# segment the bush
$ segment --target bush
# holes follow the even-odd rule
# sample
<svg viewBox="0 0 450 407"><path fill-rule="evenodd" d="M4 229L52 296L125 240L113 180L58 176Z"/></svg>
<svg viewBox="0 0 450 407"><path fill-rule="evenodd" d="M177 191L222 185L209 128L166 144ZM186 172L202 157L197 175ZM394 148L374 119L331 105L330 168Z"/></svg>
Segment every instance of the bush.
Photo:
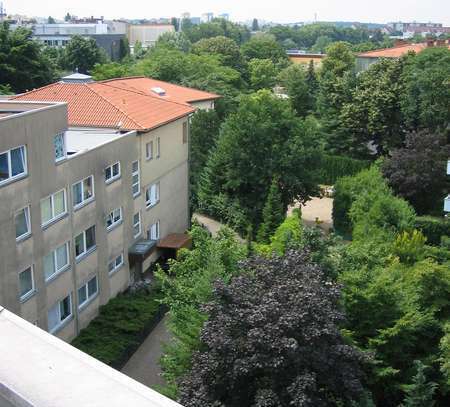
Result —
<svg viewBox="0 0 450 407"><path fill-rule="evenodd" d="M121 294L104 305L100 307L99 315L72 341L72 345L106 364L115 368L121 368L145 338L154 326L159 321L163 314L159 301L162 296L159 288L151 290L141 290L132 294Z"/></svg>
<svg viewBox="0 0 450 407"><path fill-rule="evenodd" d="M321 183L327 185L334 185L338 179L345 176L352 176L369 167L370 163L369 161L355 159L348 157L332 155L324 155L320 163L320 167L319 167Z"/></svg>
<svg viewBox="0 0 450 407"><path fill-rule="evenodd" d="M441 244L441 238L444 236L450 236L450 219L445 218L441 218L429 216L416 217L415 228L420 229L427 239L427 243L433 245L437 246Z"/></svg>

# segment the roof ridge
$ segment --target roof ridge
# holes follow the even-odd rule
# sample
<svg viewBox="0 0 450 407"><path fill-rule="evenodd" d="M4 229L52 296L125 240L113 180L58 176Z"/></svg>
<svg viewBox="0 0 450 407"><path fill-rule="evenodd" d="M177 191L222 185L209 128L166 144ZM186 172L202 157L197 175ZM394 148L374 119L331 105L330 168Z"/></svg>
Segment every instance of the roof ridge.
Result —
<svg viewBox="0 0 450 407"><path fill-rule="evenodd" d="M111 87L115 89L119 89L124 91L131 92L147 97L149 97L160 101L173 103L181 106L191 108L192 110L192 106L187 103L184 103L172 100L166 99L161 98L153 95L142 92L137 89L136 90L130 89L125 89L117 86L111 85L113 84L102 83L102 85Z"/></svg>
<svg viewBox="0 0 450 407"><path fill-rule="evenodd" d="M121 109L109 100L99 93L90 87L90 85L96 84L95 82L93 83L87 83L81 84L86 86L90 91L94 93L110 105L117 110L123 115L142 129L143 129L147 128L144 126L133 118L132 118L126 113ZM104 84L99 84L102 85Z"/></svg>
<svg viewBox="0 0 450 407"><path fill-rule="evenodd" d="M27 91L19 94L14 95L9 99L16 99L24 95L27 95L41 90L44 89L52 87L61 83L63 83L62 81L58 81L58 82L51 83L47 85L37 88L32 89L31 91Z"/></svg>

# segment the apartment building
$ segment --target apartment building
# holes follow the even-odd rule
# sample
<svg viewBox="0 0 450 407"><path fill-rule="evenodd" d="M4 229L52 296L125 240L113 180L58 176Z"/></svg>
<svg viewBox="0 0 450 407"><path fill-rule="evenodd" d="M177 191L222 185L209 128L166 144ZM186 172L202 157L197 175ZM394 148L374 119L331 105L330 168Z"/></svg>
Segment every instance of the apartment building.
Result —
<svg viewBox="0 0 450 407"><path fill-rule="evenodd" d="M29 321L65 340L70 340L97 315L99 306L127 288L132 281L138 279L164 251L171 251L190 244L184 233L189 226L188 192L188 140L189 116L196 110L187 100L206 108L213 107L216 95L194 90L170 88L159 81L145 92L139 90L139 84L144 88L146 78L132 78L96 83L59 82L0 103L0 221L3 227L0 248L0 304Z"/></svg>

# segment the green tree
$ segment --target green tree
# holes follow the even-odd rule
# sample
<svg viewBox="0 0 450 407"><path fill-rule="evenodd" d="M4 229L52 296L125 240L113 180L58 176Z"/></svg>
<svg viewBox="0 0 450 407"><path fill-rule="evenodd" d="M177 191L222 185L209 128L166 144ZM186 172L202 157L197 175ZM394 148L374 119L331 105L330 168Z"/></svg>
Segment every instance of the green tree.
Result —
<svg viewBox="0 0 450 407"><path fill-rule="evenodd" d="M122 63L114 62L110 62L103 64L97 64L91 69L90 73L94 79L94 80L98 81L129 76L130 66L125 63L121 62Z"/></svg>
<svg viewBox="0 0 450 407"><path fill-rule="evenodd" d="M14 30L10 30L8 23L0 23L0 85L8 86L15 92L22 92L48 84L56 80L57 78L56 64L44 52L40 44L32 39L32 31L20 27Z"/></svg>
<svg viewBox="0 0 450 407"><path fill-rule="evenodd" d="M120 39L119 48L119 59L122 60L130 55L130 50L128 38L125 37Z"/></svg>
<svg viewBox="0 0 450 407"><path fill-rule="evenodd" d="M93 38L87 38L87 39L77 35L78 36L73 36L65 48L64 64L67 69L75 70L78 69L78 72L85 73L89 73L95 64L106 62L106 55L97 45Z"/></svg>
<svg viewBox="0 0 450 407"><path fill-rule="evenodd" d="M262 212L262 221L257 234L257 241L263 243L268 243L270 238L278 227L283 221L285 217L285 211L278 185L278 177L274 177Z"/></svg>
<svg viewBox="0 0 450 407"><path fill-rule="evenodd" d="M72 18L70 14L68 13L70 12L67 12L64 18L65 22L70 22Z"/></svg>
<svg viewBox="0 0 450 407"><path fill-rule="evenodd" d="M431 407L435 405L435 403L433 400L433 396L436 390L437 384L431 382L427 382L425 374L425 367L421 361L417 360L416 359L415 364L417 372L413 379L413 383L407 387L406 396L403 405L405 407Z"/></svg>
<svg viewBox="0 0 450 407"><path fill-rule="evenodd" d="M228 21L224 19L215 19L211 22L198 24L199 25L188 24L181 27L192 43L198 42L202 39L220 36L224 36L232 39L239 45L247 41L250 37L250 33L247 27L239 24Z"/></svg>
<svg viewBox="0 0 450 407"><path fill-rule="evenodd" d="M314 111L314 93L311 92L310 85L308 81L307 73L303 67L298 64L293 64L284 69L280 74L279 77L280 84L285 87L290 98L292 105L299 116L304 117Z"/></svg>
<svg viewBox="0 0 450 407"><path fill-rule="evenodd" d="M50 24L55 24L56 22L54 18L50 16L49 16L47 20L47 23Z"/></svg>
<svg viewBox="0 0 450 407"><path fill-rule="evenodd" d="M273 62L269 59L256 59L256 58L249 61L248 65L248 69L250 78L250 83L251 87L255 90L266 89L271 89L275 85L276 81L277 74L277 70Z"/></svg>
<svg viewBox="0 0 450 407"><path fill-rule="evenodd" d="M252 30L253 32L258 31L259 31L259 28L258 19L254 18L252 22Z"/></svg>
<svg viewBox="0 0 450 407"><path fill-rule="evenodd" d="M174 27L176 32L180 31L179 30L179 19L175 17L172 17L171 19L171 23Z"/></svg>
<svg viewBox="0 0 450 407"><path fill-rule="evenodd" d="M219 37L206 38L199 41L192 46L192 52L199 55L206 54L214 54L219 55L223 64L234 68L239 69L242 67L242 64L239 46L237 44L233 39L222 36L217 36Z"/></svg>
<svg viewBox="0 0 450 407"><path fill-rule="evenodd" d="M326 49L332 42L332 38L329 37L325 35L321 36L319 36L316 40L314 45L312 46L311 51L318 53L324 53Z"/></svg>
<svg viewBox="0 0 450 407"><path fill-rule="evenodd" d="M191 48L191 43L187 37L183 32L166 32L161 35L155 43L155 47L161 48L166 48L185 52L189 52Z"/></svg>
<svg viewBox="0 0 450 407"><path fill-rule="evenodd" d="M235 208L242 213L246 222L235 225L245 231L248 223L252 224L253 230L257 230L262 218L262 212L274 175L280 175L279 187L284 209L295 200L303 202L318 192L315 166L320 157L320 152L317 143L317 129L314 122L300 120L295 114L289 103L276 97L268 91L264 90L241 98L237 111L229 115L222 126L216 148L208 160L199 188L199 204L201 209L229 222Z"/></svg>
<svg viewBox="0 0 450 407"><path fill-rule="evenodd" d="M273 36L265 34L259 34L252 37L249 41L244 44L241 48L242 53L248 62L249 61L256 58L259 59L270 59L275 64L279 63L280 61L287 60L287 56L283 48L281 47Z"/></svg>

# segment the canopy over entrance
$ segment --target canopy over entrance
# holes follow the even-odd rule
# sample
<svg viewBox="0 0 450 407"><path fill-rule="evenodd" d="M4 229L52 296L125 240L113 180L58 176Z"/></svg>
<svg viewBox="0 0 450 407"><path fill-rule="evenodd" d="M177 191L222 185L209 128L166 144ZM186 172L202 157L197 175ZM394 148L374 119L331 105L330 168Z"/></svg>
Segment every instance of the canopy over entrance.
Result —
<svg viewBox="0 0 450 407"><path fill-rule="evenodd" d="M188 234L180 233L174 233L168 235L164 238L159 241L157 245L158 248L168 249L172 249L177 250L183 248L190 248L192 243L192 238Z"/></svg>

